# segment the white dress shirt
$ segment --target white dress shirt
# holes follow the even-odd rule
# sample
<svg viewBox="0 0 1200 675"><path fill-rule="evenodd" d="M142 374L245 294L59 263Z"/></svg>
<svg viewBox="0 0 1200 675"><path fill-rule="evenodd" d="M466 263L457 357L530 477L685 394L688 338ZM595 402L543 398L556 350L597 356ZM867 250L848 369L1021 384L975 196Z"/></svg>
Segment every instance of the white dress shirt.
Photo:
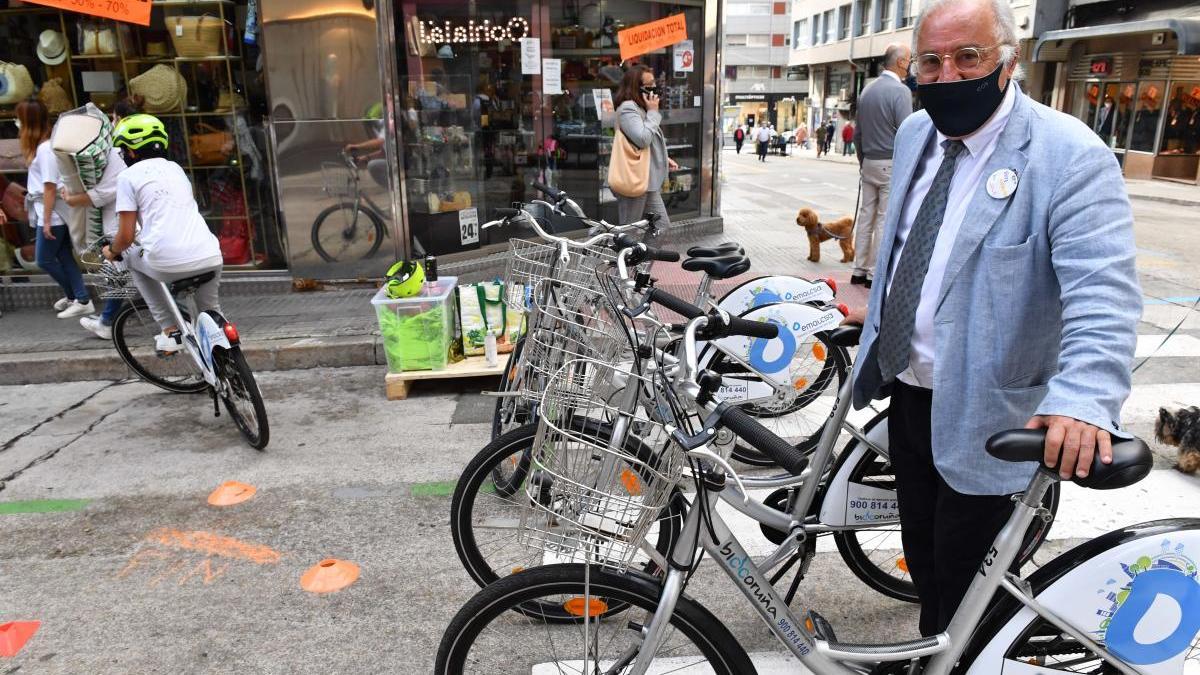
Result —
<svg viewBox="0 0 1200 675"><path fill-rule="evenodd" d="M1017 87L1010 85L997 111L978 131L961 139L966 149L957 157L946 208L922 287L920 300L916 311L909 368L899 374L898 379L912 386L932 389L935 351L934 320L937 300L949 257L971 200L987 179L983 172L1015 104ZM896 237L895 252L892 256L888 276L888 293L908 237L921 205L940 167L947 138L938 131L925 150L905 199Z"/></svg>
<svg viewBox="0 0 1200 675"><path fill-rule="evenodd" d="M888 69L884 69L881 74L881 76L890 76L898 82L904 83L902 79L894 72Z"/></svg>

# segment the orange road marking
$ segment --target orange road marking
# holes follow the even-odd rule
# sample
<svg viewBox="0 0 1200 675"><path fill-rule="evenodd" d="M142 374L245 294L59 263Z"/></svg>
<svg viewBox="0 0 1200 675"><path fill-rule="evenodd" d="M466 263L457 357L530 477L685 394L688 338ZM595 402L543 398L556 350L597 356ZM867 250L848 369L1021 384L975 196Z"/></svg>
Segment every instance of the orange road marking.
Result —
<svg viewBox="0 0 1200 675"><path fill-rule="evenodd" d="M183 549L262 564L274 564L280 561L281 554L267 546L251 543L205 531L183 531L171 528L161 528L148 533L146 540L172 548Z"/></svg>

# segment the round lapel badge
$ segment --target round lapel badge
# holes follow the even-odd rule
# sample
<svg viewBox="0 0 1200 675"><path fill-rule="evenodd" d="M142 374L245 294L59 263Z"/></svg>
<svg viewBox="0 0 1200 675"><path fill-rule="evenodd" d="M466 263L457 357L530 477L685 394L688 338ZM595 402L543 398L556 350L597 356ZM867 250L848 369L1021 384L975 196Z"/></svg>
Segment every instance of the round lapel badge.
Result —
<svg viewBox="0 0 1200 675"><path fill-rule="evenodd" d="M990 175L987 181L987 191L990 196L997 199L1005 199L1014 193L1018 184L1018 178L1016 172L1011 169L1002 169L994 172Z"/></svg>

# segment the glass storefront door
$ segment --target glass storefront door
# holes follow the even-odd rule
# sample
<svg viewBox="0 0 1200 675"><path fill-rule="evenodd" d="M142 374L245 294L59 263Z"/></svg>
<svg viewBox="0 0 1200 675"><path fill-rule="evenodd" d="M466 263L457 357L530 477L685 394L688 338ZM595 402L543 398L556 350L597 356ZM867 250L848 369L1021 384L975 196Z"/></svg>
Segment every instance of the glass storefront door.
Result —
<svg viewBox="0 0 1200 675"><path fill-rule="evenodd" d="M661 188L673 222L699 214L699 180L703 79L703 0L667 3L643 0L493 0L488 3L457 0L395 0L399 155L403 165L408 222L414 251L438 255L461 253L500 243L528 232L481 231L473 224L492 219L497 208L542 197L530 187L535 180L568 192L590 217L617 222L615 199L605 185L615 117L609 108L623 74L616 35L622 29L682 12L685 16L694 58L677 71L672 46L631 60L652 67L662 88L663 127L669 155L681 166ZM542 59L560 59L561 93L545 93L541 75L522 74L521 37L539 37ZM577 220L553 218L547 223L560 233L581 227Z"/></svg>

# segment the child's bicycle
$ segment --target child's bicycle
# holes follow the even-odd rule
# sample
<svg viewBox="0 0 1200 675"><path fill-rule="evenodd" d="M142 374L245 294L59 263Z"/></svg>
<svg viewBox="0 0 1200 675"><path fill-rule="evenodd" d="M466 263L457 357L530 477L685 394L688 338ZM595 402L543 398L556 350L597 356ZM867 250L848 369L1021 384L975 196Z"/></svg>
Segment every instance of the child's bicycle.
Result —
<svg viewBox="0 0 1200 675"><path fill-rule="evenodd" d="M117 263L100 263L98 277L101 298L127 300L112 323L112 339L120 357L139 377L149 383L174 393L197 393L207 390L212 397L215 416L220 416L220 400L251 447L262 449L269 443L269 427L264 403L253 374L240 350L240 339L236 327L216 311L196 312L194 290L212 278L212 272L163 284L177 325L181 333L180 340L189 358L184 358L178 353L160 355L155 348L155 338L160 330L144 301L139 298L128 272L118 258ZM111 242L106 238L94 243L92 250L96 253ZM175 298L178 294L187 296L187 309L181 308Z"/></svg>

